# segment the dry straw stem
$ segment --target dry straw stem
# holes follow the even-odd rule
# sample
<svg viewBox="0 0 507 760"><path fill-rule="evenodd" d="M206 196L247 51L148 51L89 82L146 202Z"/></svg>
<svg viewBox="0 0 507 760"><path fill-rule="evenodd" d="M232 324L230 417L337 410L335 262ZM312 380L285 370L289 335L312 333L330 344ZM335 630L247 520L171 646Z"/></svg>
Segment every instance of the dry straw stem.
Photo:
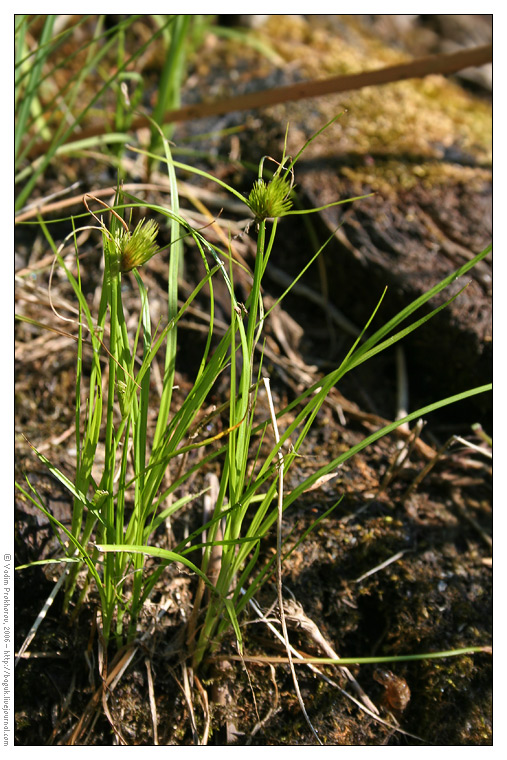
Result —
<svg viewBox="0 0 507 760"><path fill-rule="evenodd" d="M301 695L291 652L291 646L289 641L284 609L282 590L282 539L281 534L282 528L283 506L283 488L284 466L284 458L280 448L278 449L278 503L277 526L277 580L278 602L280 620L290 668L298 700L306 721L319 745L323 745L309 718ZM275 440L275 445L279 446L280 440L275 411L270 389L270 383L268 378L263 378L267 396Z"/></svg>
<svg viewBox="0 0 507 760"><path fill-rule="evenodd" d="M313 80L234 97L211 103L202 103L168 111L162 120L165 124L202 118L231 112L248 110L265 107L281 103L342 92L414 78L420 78L434 74L451 74L472 66L480 66L492 62L492 44L459 51L429 56L382 68L354 74L336 76L320 80ZM106 125L82 130L79 134L79 140L103 134L106 130ZM28 154L31 159L42 154L49 148L49 143L43 142L35 146ZM140 117L131 124L131 130L137 130L150 124L148 118Z"/></svg>

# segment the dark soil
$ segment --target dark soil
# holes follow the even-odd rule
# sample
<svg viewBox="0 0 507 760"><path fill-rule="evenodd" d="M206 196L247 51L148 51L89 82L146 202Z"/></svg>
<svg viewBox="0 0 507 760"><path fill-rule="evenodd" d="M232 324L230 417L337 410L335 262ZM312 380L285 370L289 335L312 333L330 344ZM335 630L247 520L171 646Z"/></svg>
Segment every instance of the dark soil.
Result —
<svg viewBox="0 0 507 760"><path fill-rule="evenodd" d="M284 565L284 596L293 596L341 657L393 657L492 645L491 535L492 531L491 461L457 443L444 451L431 471L408 496L406 490L451 434L459 434L477 445L486 445L470 426L478 421L491 433L491 400L486 393L475 403L458 405L429 416L419 439L402 467L384 480L407 437L400 433L381 439L345 463L335 478L297 500L284 515L284 535L295 549ZM63 615L61 591L16 670L16 744L21 745L153 745L155 736L148 692L152 675L158 744L192 746L206 731L205 691L210 702L210 744L309 745L315 742L299 706L288 666L250 658L284 657L284 647L250 610L244 621L244 662L239 661L233 636L224 639L215 659L205 662L192 687L195 728L182 689L185 655L179 640L192 609L196 583L191 576L174 568L166 571L139 624L141 634L165 610L105 700L89 705L101 686L95 616L97 601L92 590L76 615ZM326 253L325 270L315 264L301 282L322 296L321 307L299 292L288 296L280 313L292 353L289 357L273 324L266 324L270 354L265 364L279 409L301 392L303 370L315 379L342 359L354 338L327 320L326 299L361 328L388 284L378 325L462 263L466 251L479 252L488 242L490 186L476 160L477 182L465 188L464 178L430 187L422 184L340 208L338 218L325 213L314 225L318 246L304 225L282 220L273 265L293 278L340 220L342 228ZM387 666L411 696L403 712L395 709L390 692L375 677L376 665L350 665L350 670L379 709L383 724L362 710L343 693L353 694L342 671L332 665L321 668L334 685L302 666L297 669L300 688L310 718L324 745L490 745L492 741L492 659L487 651L443 658L402 661ZM24 485L26 474L52 513L65 525L70 525L72 500L35 458L23 435L72 478L74 434L75 342L25 323L17 324L16 479ZM466 292L405 347L411 409L491 380L491 266L483 261ZM349 374L319 413L296 468L291 469L286 487L290 491L307 475L393 419L397 411L396 354L392 348ZM33 267L18 290L19 309L28 316L60 327L47 304L48 265L34 266L49 253L40 233L21 227L17 241L17 269ZM18 495L16 502L16 566L57 555L60 548L45 517ZM60 573L34 566L16 573L16 653L20 648ZM339 158L319 166L308 161L297 178L303 203L318 203L339 184L341 197L368 191L364 181L341 170L354 168ZM189 319L182 327L175 403L189 390L203 335ZM285 128L266 114L264 135L253 129L241 136L242 157L255 162L262 137L270 150ZM164 253L142 271L154 307L163 302L168 258ZM100 284L100 253L92 239L83 242L85 288L93 299ZM245 190L251 178L236 166L213 160L212 171ZM177 540L200 523L194 507L182 513L170 526ZM324 655L301 628L290 631L291 643L305 655ZM194 282L199 276L200 259L189 246L185 252L185 281ZM269 581L256 600L268 610L276 599L276 587ZM285 288L267 273L264 298L278 297ZM55 278L52 293L73 303L64 278ZM250 265L254 229L237 242ZM339 505L298 545L302 533L339 500ZM125 302L132 313L137 308L134 291L125 277ZM223 380L209 403L226 401L227 382ZM264 562L273 554L275 533L262 549ZM85 160L72 170L93 177L93 168ZM117 648L109 647L109 673L114 668ZM170 546L168 534L160 531L159 545ZM225 292L220 305L226 319L229 305ZM181 125L180 137L197 127ZM238 276L237 289L248 287Z"/></svg>
<svg viewBox="0 0 507 760"><path fill-rule="evenodd" d="M488 644L491 640L491 570L490 566L491 490L487 468L473 470L456 455L446 456L413 496L403 504L400 496L425 462L417 453L383 494L377 494L380 479L396 453L395 441L386 439L353 459L327 487L298 501L286 516L284 529L294 542L313 521L343 495L340 505L291 556L283 570L287 595L291 592L341 656L397 656ZM93 599L75 622L62 617L58 597L31 647L32 657L21 661L17 669L16 716L18 744L65 743L99 682L97 671L87 663L97 650L92 631ZM396 716L404 730L431 744L479 745L491 743L491 657L486 653L400 664L391 667L409 686L412 697L403 715ZM147 697L146 656L151 659L158 716L158 739L160 744L193 744L185 703L175 684L177 662L167 649L191 609L193 582L176 574L173 585L160 590L160 600L170 595L177 599L145 651L141 649L109 699L110 714L129 744L153 744L153 734ZM238 744L309 744L313 742L298 705L286 666L277 666L273 677L266 665L231 661L226 680L233 699L224 707L212 707L214 732L211 740L226 743L219 729L223 713L241 732ZM389 730L362 713L338 691L301 668L298 672L302 694L315 727L326 744L412 744L418 740ZM361 439L370 428L347 416L347 427L342 427L331 410L321 415L307 450L317 459L305 462L303 469L320 465L326 456ZM21 644L52 586L39 569L20 571L17 581L17 648ZM20 503L17 518L17 564L44 556L48 529ZM245 655L283 655L283 649L260 624L245 627ZM103 714L77 743L115 744L115 735ZM369 697L382 706L382 689L374 679L374 666L351 667ZM303 633L292 632L292 643L308 654L322 654ZM357 579L401 551L402 558L362 580ZM275 600L275 587L267 586L259 600L267 609ZM277 710L254 736L252 732L274 705ZM225 641L221 650L225 657L236 651L232 640ZM344 689L347 682L329 667L327 671ZM215 676L209 665L202 682L211 685ZM53 483L50 503L55 510L57 499ZM381 707L383 717L392 722L388 707Z"/></svg>

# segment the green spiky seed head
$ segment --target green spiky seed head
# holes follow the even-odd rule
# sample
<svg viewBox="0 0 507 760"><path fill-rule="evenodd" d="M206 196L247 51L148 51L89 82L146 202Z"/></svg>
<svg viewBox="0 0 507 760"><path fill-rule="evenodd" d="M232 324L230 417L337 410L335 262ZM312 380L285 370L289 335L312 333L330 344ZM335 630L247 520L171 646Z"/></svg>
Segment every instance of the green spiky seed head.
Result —
<svg viewBox="0 0 507 760"><path fill-rule="evenodd" d="M267 218L274 218L283 216L289 211L292 206L292 201L288 199L291 189L291 185L286 179L276 174L268 184L261 177L255 182L248 199L247 204L254 214L257 220L261 221Z"/></svg>
<svg viewBox="0 0 507 760"><path fill-rule="evenodd" d="M158 224L152 220L148 220L144 225L145 219L141 219L133 233L122 229L117 235L116 239L116 243L119 256L119 263L120 271L124 273L143 265L159 250L159 246L155 242L158 231Z"/></svg>

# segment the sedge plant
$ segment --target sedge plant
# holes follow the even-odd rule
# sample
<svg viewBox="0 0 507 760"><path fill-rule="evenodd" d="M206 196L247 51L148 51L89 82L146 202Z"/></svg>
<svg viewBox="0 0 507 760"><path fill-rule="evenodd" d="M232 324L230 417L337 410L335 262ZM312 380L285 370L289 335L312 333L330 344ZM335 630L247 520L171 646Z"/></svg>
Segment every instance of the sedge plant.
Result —
<svg viewBox="0 0 507 760"><path fill-rule="evenodd" d="M76 469L72 482L39 451L37 455L73 498L72 524L68 529L52 515L31 483L17 485L21 492L48 516L60 541L67 570L65 605L85 590L77 585L81 568L98 595L103 641L115 640L118 646L136 639L140 612L169 564L179 563L196 576L194 609L188 623L185 642L193 668L198 669L231 629L242 652L240 617L263 583L274 575L276 557L266 560L262 548L268 537L299 495L360 451L399 426L445 406L490 389L488 384L438 401L386 426L311 474L290 492L284 493L280 469L289 472L330 390L351 370L406 337L446 306L456 295L419 318L415 313L490 253L490 246L368 335L378 307L339 365L275 415L280 432L264 462L260 458L260 445L274 421L260 418L256 402L265 389L261 358L263 329L269 314L263 307L262 282L276 243L279 218L317 211L293 209L293 182L300 155L321 130L308 141L294 158L283 154L272 177L264 180L264 158L260 161L258 177L247 199L222 181L206 175L243 202L253 216L257 246L250 293L244 305L236 300L234 284L234 265L230 250L223 250L206 240L205 230L194 230L183 218L179 210L176 170L207 174L173 160L168 142L161 134L164 156L138 149L151 160L165 163L172 191L170 208L139 201L118 188L114 206L95 209L93 216L103 241L104 271L98 314L93 315L82 290L77 248L74 268L63 255L64 245L76 245L78 226L58 248L45 221L39 220L58 265L64 269L78 301L76 396ZM210 289L210 315L204 351L190 391L177 406L173 402L179 322L205 285ZM192 503L197 510L201 494L187 485L197 470L204 472L211 463L220 465L219 488L211 517L171 548L159 547L156 534L167 519ZM168 275L167 313L164 326L151 324L149 297L140 269L161 252L157 242L159 228L155 218L166 221L170 232ZM216 379L227 372L231 392L223 405L228 417L221 434L206 439L195 435ZM206 273L182 306L178 305L177 284L184 238L192 239L202 258ZM223 335L216 337L213 281L218 276L226 282L231 304L230 324ZM139 316L135 334L129 334L122 302L122 279L130 271L138 290ZM162 393L156 398L150 383L153 361L163 353ZM181 467L184 455L202 446L206 454L195 464ZM91 368L86 388L82 369L86 346L92 346ZM134 227L129 220L129 211L138 208L151 213ZM208 568L218 548L220 555L219 573L212 578ZM155 406L157 421L153 432L148 420ZM100 478L96 474L101 446L104 453ZM278 561L289 554L280 540ZM323 245L308 262L306 269L322 251Z"/></svg>

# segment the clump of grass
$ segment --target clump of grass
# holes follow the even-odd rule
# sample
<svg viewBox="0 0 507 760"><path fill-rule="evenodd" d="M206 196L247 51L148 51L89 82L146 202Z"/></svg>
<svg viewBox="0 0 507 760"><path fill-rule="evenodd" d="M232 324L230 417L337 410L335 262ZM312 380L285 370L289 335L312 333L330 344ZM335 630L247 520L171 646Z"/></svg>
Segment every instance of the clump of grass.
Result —
<svg viewBox="0 0 507 760"><path fill-rule="evenodd" d="M261 543L276 520L279 458L282 454L285 472L289 471L328 392L347 372L408 335L444 306L400 329L400 324L488 253L487 249L397 315L367 339L357 339L340 365L276 415L281 426L287 412L300 409L267 458L249 477L251 444L267 431L270 421L256 422L256 406L262 373L253 359L268 315L263 310L260 285L275 243L278 217L269 222L262 215L304 213L290 210L287 195L291 188L279 172L261 192L261 206L257 205L261 177L247 202L258 218L257 249L252 289L245 305L239 304L234 294L232 268L228 276L224 263L231 260L230 252L217 249L179 216L175 169L166 140L166 163L175 191L171 210L123 198L120 188L109 228L101 221L105 266L99 313L93 317L81 289L78 259L76 277L65 263L44 221L40 223L59 263L65 270L79 302L77 400L81 397L83 337L86 330L94 347L86 410L76 407L77 472L72 483L40 454L38 455L74 496L73 526L69 532L48 513L69 559L85 562L101 598L104 635L106 642L113 628L118 641L135 637L137 617L167 562L183 562L212 592L197 642L189 645L194 648L193 662L197 668L208 648L231 624L241 640L237 618L269 572L269 566L257 570ZM191 433L215 380L228 369L230 375L229 418L222 445L205 457L203 465L223 457L220 487L212 519L169 552L150 544L158 527L193 498L190 494L163 508L168 498L183 487L192 471L182 473L165 491L160 492L161 482L176 458L199 446L211 446L214 440L191 443ZM213 278L220 274L228 285L232 308L229 328L212 353L210 347L214 324L211 312L206 349L191 391L177 411L171 413L178 322L206 283L210 285L213 299ZM156 221L143 218L132 233L119 214L123 208L142 206L169 219L171 230L168 320L157 336L150 322L149 296L138 269L158 252ZM208 272L179 310L175 297L182 236L192 235ZM452 402L489 389L488 385L436 403L388 426L320 469L282 499L282 511L287 510L300 493L370 443L407 421ZM150 376L153 359L166 346L164 381L157 426L152 441L148 437L148 409L151 403ZM140 315L135 336L129 336L122 307L121 277L131 270L139 289ZM206 574L211 554L218 544L223 548L220 575L213 587ZM97 482L91 475L102 430L104 434L105 458L102 477ZM160 568L146 575L144 556L161 558ZM198 548L205 550L199 566L187 557ZM127 479L128 453L131 449L135 475ZM127 517L126 494L133 493L133 510ZM107 359L107 383L104 395L102 357ZM47 513L35 492L23 492ZM209 538L199 546L193 543L204 530ZM216 540L221 520L226 522L222 540ZM295 442L289 450L286 442L299 429ZM71 571L67 598L76 579ZM266 191L277 196L264 204ZM243 361L238 371L235 358L239 353ZM141 342L140 367L135 364ZM295 160L288 164L293 172ZM243 197L231 187L232 194Z"/></svg>

